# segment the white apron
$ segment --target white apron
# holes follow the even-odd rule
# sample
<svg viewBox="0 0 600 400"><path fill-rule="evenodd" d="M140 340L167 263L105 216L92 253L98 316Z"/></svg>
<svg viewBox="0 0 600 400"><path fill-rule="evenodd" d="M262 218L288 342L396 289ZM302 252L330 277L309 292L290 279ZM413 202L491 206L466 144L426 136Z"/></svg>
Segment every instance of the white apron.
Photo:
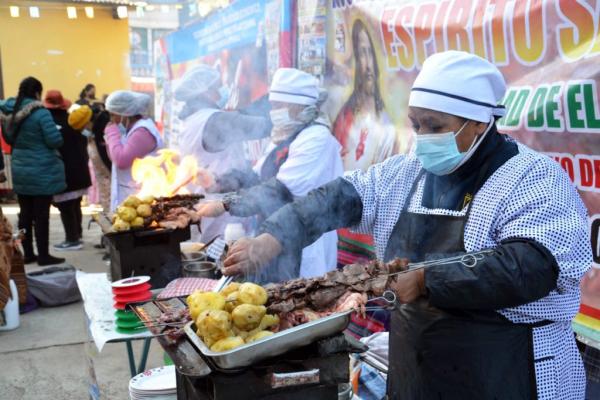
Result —
<svg viewBox="0 0 600 400"><path fill-rule="evenodd" d="M211 116L222 110L215 108L204 108L196 112L187 118L184 123L184 128L178 141L179 150L182 156L189 155L193 155L197 160L199 166L206 169L216 176L221 175L234 169L244 169L247 163L246 161L243 143L235 143L229 146L225 150L218 152L208 152L202 144L205 127L207 122ZM218 235L222 235L227 224L246 221L246 218L235 217L226 213L216 218L202 218L200 226L201 234L193 231L191 241L200 241L205 243ZM194 193L205 193L205 189L199 186L196 187L188 186Z"/></svg>
<svg viewBox="0 0 600 400"><path fill-rule="evenodd" d="M130 195L137 193L140 188L133 180L131 174L131 166L125 169L117 168L116 163L112 161L111 188L111 212L115 212L118 206ZM138 128L145 128L152 134L156 141L156 146L152 152L147 155L156 155L156 152L163 147L163 141L159 132L154 123L151 119L146 118L136 122L126 135L121 137L121 144L125 146L131 134Z"/></svg>

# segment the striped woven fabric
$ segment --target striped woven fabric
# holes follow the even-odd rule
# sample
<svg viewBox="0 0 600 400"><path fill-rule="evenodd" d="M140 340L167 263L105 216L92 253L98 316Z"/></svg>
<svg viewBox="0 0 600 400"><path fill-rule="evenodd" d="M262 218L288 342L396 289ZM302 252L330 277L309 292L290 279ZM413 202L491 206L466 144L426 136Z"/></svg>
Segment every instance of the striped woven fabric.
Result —
<svg viewBox="0 0 600 400"><path fill-rule="evenodd" d="M338 232L338 268L342 269L345 265L369 261L375 259L375 256L372 236L368 235L355 234L346 229L340 229ZM374 333L389 330L389 322L390 316L388 311L377 311L367 312L365 318L354 313L346 332L357 338L370 336ZM368 305L377 305L376 301Z"/></svg>

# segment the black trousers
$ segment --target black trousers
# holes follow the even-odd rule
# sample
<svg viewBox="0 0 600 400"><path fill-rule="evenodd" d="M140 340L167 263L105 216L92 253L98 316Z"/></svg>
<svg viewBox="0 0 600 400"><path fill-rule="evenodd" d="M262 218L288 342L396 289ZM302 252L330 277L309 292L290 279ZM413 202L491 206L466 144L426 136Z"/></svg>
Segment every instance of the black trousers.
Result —
<svg viewBox="0 0 600 400"><path fill-rule="evenodd" d="M65 240L68 242L75 242L82 238L82 217L81 204L82 198L81 197L74 199L54 204L59 210L65 233Z"/></svg>
<svg viewBox="0 0 600 400"><path fill-rule="evenodd" d="M48 247L49 245L49 215L52 196L40 196L18 195L18 199L20 210L18 221L19 229L25 229L25 237L22 243L25 257L31 257L34 255L33 246L33 237L35 232L36 243L39 256L43 258L49 255Z"/></svg>

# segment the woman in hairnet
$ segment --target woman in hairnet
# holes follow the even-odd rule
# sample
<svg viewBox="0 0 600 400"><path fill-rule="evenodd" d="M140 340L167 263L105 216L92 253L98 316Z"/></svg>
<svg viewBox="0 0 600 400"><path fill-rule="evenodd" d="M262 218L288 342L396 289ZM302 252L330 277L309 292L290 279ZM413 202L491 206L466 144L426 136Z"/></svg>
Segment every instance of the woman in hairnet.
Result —
<svg viewBox="0 0 600 400"><path fill-rule="evenodd" d="M178 117L184 121L184 127L178 138L178 146L182 155L192 155L196 157L198 164L213 174L214 178L219 185L213 188L219 191L234 191L252 182L243 171L250 169L251 165L245 154L244 141L268 138L271 126L268 116L269 107L260 101L250 106L251 112L222 110L229 97L229 91L222 85L219 71L208 65L201 64L189 70L183 77L174 92L175 99L185 103ZM204 218L201 223L201 240L205 242L222 233L227 223L242 221L230 216L215 218ZM238 183L224 185L225 181Z"/></svg>
<svg viewBox="0 0 600 400"><path fill-rule="evenodd" d="M570 324L579 307L579 281L592 262L586 209L567 175L557 163L497 131L495 121L505 111L499 104L507 89L501 71L484 59L464 52L450 51L433 55L425 61L410 93L408 116L415 132L415 152L395 156L362 172L357 170L280 209L263 224L261 236L234 244L225 263L226 275L257 270L282 251L308 245L324 232L341 227L353 227L360 232L373 233L378 257L387 262L399 257L418 262L474 253L458 261L439 264L390 277L388 283L402 304L392 311L389 350L388 396L392 399L584 399L585 373Z"/></svg>
<svg viewBox="0 0 600 400"><path fill-rule="evenodd" d="M146 117L151 101L150 95L131 91L121 90L112 93L107 99L105 107L110 114L110 121L105 130L105 135L109 156L112 162L111 185L111 211L114 212L118 206L130 195L135 194L139 189L138 185L133 181L131 174L131 167L135 158L141 158L154 153L164 145L161 136L153 120Z"/></svg>
<svg viewBox="0 0 600 400"><path fill-rule="evenodd" d="M223 202L217 201L202 205L199 209L199 213L204 216L217 216L226 213L237 216L249 216L258 215L264 219L297 197L306 195L309 191L326 183L342 175L343 171L339 142L332 136L330 124L326 117L320 113L319 107L324 100L324 92L320 91L317 78L307 73L294 68L280 68L274 74L269 94L269 99L272 109L270 114L273 125L271 133L271 144L265 157L255 166L261 183L248 189L241 190L238 195L228 197ZM245 278L260 282L282 281L300 276L308 277L321 275L335 268L337 259L337 235L335 230L322 232L314 243L303 246L283 255L268 267L252 275L248 270Z"/></svg>

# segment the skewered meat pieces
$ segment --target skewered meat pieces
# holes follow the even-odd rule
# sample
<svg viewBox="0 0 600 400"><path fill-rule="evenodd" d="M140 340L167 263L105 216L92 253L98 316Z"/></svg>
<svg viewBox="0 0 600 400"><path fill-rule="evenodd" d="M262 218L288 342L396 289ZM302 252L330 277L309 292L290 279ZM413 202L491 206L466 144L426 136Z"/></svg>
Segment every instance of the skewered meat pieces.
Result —
<svg viewBox="0 0 600 400"><path fill-rule="evenodd" d="M381 296L386 289L390 273L406 270L408 263L407 259L396 259L389 263L384 263L376 260L367 263L347 265L344 269L332 271L323 276L308 279L300 278L277 284L272 284L265 286L268 296L267 306L268 312L278 314L281 320L280 329L284 329L311 321L315 316L322 317L337 312L342 312L354 310L364 315L368 298Z"/></svg>

